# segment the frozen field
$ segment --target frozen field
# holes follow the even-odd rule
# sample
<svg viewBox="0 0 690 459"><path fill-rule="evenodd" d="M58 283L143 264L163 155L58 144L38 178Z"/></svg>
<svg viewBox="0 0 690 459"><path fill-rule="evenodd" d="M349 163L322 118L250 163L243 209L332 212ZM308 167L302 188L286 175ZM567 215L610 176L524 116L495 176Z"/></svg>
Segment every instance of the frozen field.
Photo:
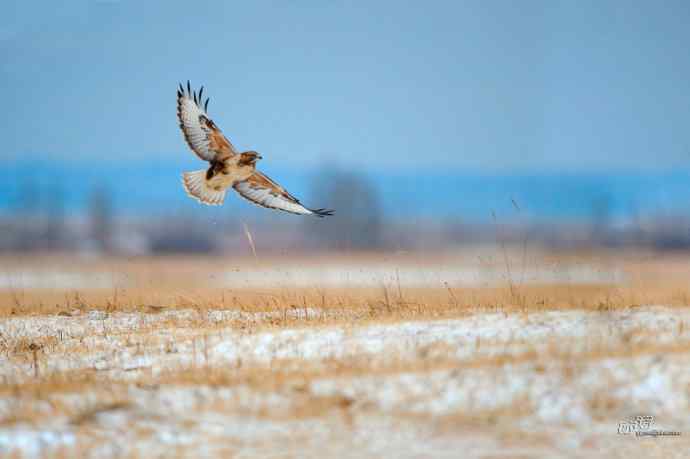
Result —
<svg viewBox="0 0 690 459"><path fill-rule="evenodd" d="M248 457L457 457L460 450L467 457L637 457L642 448L653 457L683 457L690 447L690 308L647 306L612 312L560 311L529 313L473 313L456 319L387 323L344 324L333 326L306 325L289 328L251 325L269 320L271 315L230 311L179 310L150 314L87 312L69 316L8 318L0 322L0 337L11 352L0 364L3 391L0 403L0 454L24 457L123 457L217 456ZM654 428L682 432L678 437L640 438L618 434L618 424L636 415L654 415ZM294 319L346 311L293 310Z"/></svg>
<svg viewBox="0 0 690 459"><path fill-rule="evenodd" d="M386 285L425 288L440 287L444 285L463 286L495 286L509 281L505 266L456 264L435 265L431 267L421 264L414 266L399 266L392 263L369 263L365 266L353 262L334 264L322 263L309 265L287 263L279 267L259 265L223 270L204 280L209 286L234 289L263 288L269 285L273 288L343 287L347 288L378 287ZM59 289L63 290L128 288L134 283L127 275L109 270L88 272L78 269L31 268L24 269L10 269L0 270L0 289ZM604 268L582 264L568 264L568 265L536 267L517 267L513 280L522 284L540 283L607 284L625 282L625 275L617 268Z"/></svg>
<svg viewBox="0 0 690 459"><path fill-rule="evenodd" d="M202 258L88 259L54 257L0 258L0 457L397 457L555 458L562 457L687 457L690 443L690 269L687 257L577 255L528 257L519 250L488 259L469 254L443 254L435 258L390 254L366 257L245 259ZM652 437L619 434L635 416L654 416L648 429L681 434Z"/></svg>

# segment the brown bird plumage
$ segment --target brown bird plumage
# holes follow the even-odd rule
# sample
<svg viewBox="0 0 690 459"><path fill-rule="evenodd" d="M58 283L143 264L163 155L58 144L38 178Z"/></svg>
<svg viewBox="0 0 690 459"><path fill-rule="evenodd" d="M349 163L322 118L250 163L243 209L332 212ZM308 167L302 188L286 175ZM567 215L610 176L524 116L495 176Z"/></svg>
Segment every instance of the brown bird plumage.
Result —
<svg viewBox="0 0 690 459"><path fill-rule="evenodd" d="M183 184L188 195L200 202L209 205L221 205L224 201L227 188L233 187L242 197L260 206L302 215L315 215L320 217L332 215L333 211L324 209L310 209L304 206L286 190L256 169L256 162L262 158L256 151L248 151L239 153L207 114L208 99L202 101L203 87L196 93L187 81L187 87L180 86L177 92L177 115L185 140L192 151L201 159L211 163L208 169L183 173Z"/></svg>

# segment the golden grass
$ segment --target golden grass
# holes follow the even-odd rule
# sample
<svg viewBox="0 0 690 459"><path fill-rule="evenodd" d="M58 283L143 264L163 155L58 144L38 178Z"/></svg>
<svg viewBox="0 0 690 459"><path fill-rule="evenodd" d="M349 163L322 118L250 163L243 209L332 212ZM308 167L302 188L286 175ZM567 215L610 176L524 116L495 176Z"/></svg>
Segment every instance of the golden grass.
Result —
<svg viewBox="0 0 690 459"><path fill-rule="evenodd" d="M618 311L650 304L690 306L690 256L681 254L560 253L542 255L539 266L554 267L577 263L623 270L627 280L619 284L581 284L564 282L538 285L520 282L520 259L505 270L511 272L499 285L480 287L442 285L436 288L409 288L394 282L375 288L289 288L281 287L224 289L214 285L214 273L224 270L264 268L294 260L278 259L226 259L193 257L78 259L62 256L24 258L0 256L0 270L45 268L116 272L127 281L108 289L51 290L8 288L0 291L0 320L33 316L80 316L96 309L110 315L129 312L159 320L149 322L135 321L129 329L109 329L105 319L102 327L87 330L94 336L104 336L126 348L150 353L165 345L164 339L192 341L197 359L189 366L169 369L155 375L142 369L118 378L92 368L56 372L42 371L49 359L62 358L66 352L80 352L74 342L83 336L67 337L73 341L67 347L57 329L32 338L0 336L0 358L39 368L32 379L13 380L10 375L0 382L0 397L12 402L12 411L0 418L0 427L23 423L41 425L48 411L67 418L72 429L88 434L102 413L133 409L131 388L154 391L166 387L248 388L260 394L284 394L291 402L280 410L263 403L250 408L230 401L214 400L209 409L281 421L335 415L347 426L356 416L380 409L343 394L323 395L312 393L311 384L322 379L347 380L370 377L386 380L400 374L526 366L535 374L557 372L566 381L573 380L586 364L602 359L629 359L646 356L688 354L690 343L680 338L670 342L658 342L643 325L605 343L589 336L586 347L569 346L567 338L543 347L508 339L505 351L494 355L475 354L458 359L457 348L441 341L417 347L412 357L357 355L323 359L273 358L268 364L255 362L208 366L203 356L207 338L228 328L243 333L335 325L346 330L362 325L461 317L484 312L525 315L552 310ZM522 444L511 424L535 409L529 400L518 398L509 404L492 409L450 414L434 418L435 427L442 432L473 428L503 432L505 442ZM594 419L607 419L620 410L619 399L599 391L586 401ZM416 255L390 256L390 266L411 264L433 268L435 262L448 262L452 255L439 255L425 259ZM72 405L60 398L66 394L98 394L95 402ZM334 260L364 265L383 256L360 255L340 257ZM427 422L429 415L398 410L397 417ZM222 310L242 313L212 320L208 312ZM552 437L534 431L531 438L546 445ZM512 344L527 344L522 352L507 352ZM166 315L171 309L192 311L184 316ZM297 262L317 264L325 260L317 258ZM679 322L678 336L683 335L685 323ZM98 352L96 339L87 352ZM503 257L489 262L501 267ZM82 444L85 452L94 445Z"/></svg>
<svg viewBox="0 0 690 459"><path fill-rule="evenodd" d="M393 291L388 288L323 288L312 289L308 288L247 290L229 290L217 288L188 288L183 295L165 291L166 287L121 289L114 293L101 290L87 290L66 292L50 291L26 291L17 299L16 292L0 291L0 317L14 317L28 315L48 315L71 316L95 309L109 313L128 312L155 314L172 309L191 309L203 313L209 310L234 310L248 313L273 312L278 314L261 319L265 325L288 326L303 324L325 324L367 319L384 320L402 320L461 316L469 312L485 311L506 312L532 312L548 310L582 309L589 310L613 310L653 304L672 306L690 305L690 282L670 280L652 281L642 279L623 285L606 285L566 284L483 287L397 288Z"/></svg>
<svg viewBox="0 0 690 459"><path fill-rule="evenodd" d="M304 310L346 310L377 318L443 317L476 310L529 311L552 309L620 309L645 304L690 305L690 256L681 254L659 255L637 254L558 254L546 253L536 261L515 260L503 262L500 257L490 260L458 256L438 255L423 257L417 255L395 256L358 255L293 259L280 257L262 260L197 257L160 257L96 259L82 259L62 256L0 257L0 266L7 272L48 269L52 271L98 272L113 276L112 288L50 289L24 289L20 287L0 289L0 317L40 314L69 315L89 310L148 313L153 314L170 309L230 309L249 312ZM421 267L433 272L437 263L460 263L471 267L491 265L505 272L504 281L483 288L440 284L437 288L410 288L393 282L374 288L312 288L267 286L263 288L219 288L216 277L229 270L248 271L259 269L285 270L285 278L289 279L290 266L317 266L321 263L359 263L366 271L368 264L384 260L393 272L398 265ZM521 272L535 266L556 272L564 267L584 264L604 270L614 268L623 271L628 280L624 283L590 285L564 282L546 285L525 284ZM320 321L318 317L301 317L301 321Z"/></svg>

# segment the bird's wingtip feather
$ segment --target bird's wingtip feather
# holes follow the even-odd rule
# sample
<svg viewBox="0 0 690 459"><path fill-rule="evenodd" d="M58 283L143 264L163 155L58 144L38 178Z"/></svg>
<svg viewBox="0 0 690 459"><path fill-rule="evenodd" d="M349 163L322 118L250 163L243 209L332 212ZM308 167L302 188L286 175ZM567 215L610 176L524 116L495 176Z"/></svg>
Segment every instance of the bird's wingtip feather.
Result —
<svg viewBox="0 0 690 459"><path fill-rule="evenodd" d="M310 209L313 213L315 215L322 218L327 216L331 216L334 214L334 210L326 209L323 208L319 209Z"/></svg>

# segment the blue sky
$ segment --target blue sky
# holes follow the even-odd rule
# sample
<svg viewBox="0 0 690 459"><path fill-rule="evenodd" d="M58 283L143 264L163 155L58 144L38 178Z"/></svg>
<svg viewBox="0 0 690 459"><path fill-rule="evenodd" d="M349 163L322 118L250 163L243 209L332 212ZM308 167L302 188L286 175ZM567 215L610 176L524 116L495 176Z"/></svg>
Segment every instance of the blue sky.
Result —
<svg viewBox="0 0 690 459"><path fill-rule="evenodd" d="M4 2L0 24L0 83L6 108L2 111L0 159L3 163L21 158L46 158L83 162L106 159L114 162L194 160L182 140L175 120L175 86L184 79L207 86L211 115L237 147L258 149L275 167L311 167L333 162L345 167L502 171L636 171L690 169L690 2L613 1L297 2L194 2L76 1L66 2Z"/></svg>

